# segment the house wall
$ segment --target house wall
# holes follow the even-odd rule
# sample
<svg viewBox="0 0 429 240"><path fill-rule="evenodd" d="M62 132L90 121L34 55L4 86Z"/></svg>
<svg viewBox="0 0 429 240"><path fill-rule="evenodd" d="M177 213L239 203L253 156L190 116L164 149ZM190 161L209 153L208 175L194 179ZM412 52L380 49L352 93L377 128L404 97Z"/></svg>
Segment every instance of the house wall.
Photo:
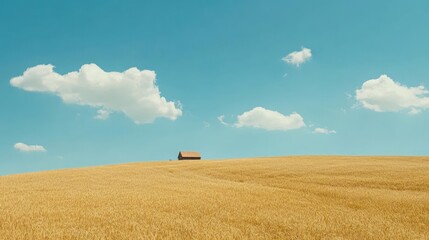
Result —
<svg viewBox="0 0 429 240"><path fill-rule="evenodd" d="M199 160L202 158L200 157L185 157L179 156L178 159L181 160Z"/></svg>

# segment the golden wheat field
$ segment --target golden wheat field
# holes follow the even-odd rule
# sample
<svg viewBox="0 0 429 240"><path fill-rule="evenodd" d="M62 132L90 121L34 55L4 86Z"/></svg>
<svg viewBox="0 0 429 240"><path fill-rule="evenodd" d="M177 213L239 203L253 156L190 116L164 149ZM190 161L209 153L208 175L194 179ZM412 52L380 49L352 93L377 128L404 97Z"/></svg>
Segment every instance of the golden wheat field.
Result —
<svg viewBox="0 0 429 240"><path fill-rule="evenodd" d="M429 157L360 157L302 156L298 157L281 157L208 161L179 161L148 163L136 163L5 176L0 177L0 239L7 239L429 239Z"/></svg>

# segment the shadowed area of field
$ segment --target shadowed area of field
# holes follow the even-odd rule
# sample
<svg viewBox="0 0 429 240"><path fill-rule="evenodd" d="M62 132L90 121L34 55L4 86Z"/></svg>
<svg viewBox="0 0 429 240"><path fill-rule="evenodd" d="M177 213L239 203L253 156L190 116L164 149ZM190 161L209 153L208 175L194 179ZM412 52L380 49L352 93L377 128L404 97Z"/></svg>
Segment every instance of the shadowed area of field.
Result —
<svg viewBox="0 0 429 240"><path fill-rule="evenodd" d="M163 238L198 239L418 239L429 239L429 157L361 157L301 156L227 160L217 161L180 161L149 163L137 163L99 167L53 171L0 177L0 235L2 239L159 239Z"/></svg>

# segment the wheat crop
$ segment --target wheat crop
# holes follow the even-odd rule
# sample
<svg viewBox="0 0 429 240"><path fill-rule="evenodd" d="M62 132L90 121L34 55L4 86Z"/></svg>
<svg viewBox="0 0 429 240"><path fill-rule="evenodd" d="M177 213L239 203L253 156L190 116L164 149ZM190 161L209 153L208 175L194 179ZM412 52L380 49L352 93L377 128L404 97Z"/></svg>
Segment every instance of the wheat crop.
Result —
<svg viewBox="0 0 429 240"><path fill-rule="evenodd" d="M250 239L429 239L429 157L381 157L301 156L207 161L179 161L148 163L135 163L87 168L62 170L5 176L0 177L0 239Z"/></svg>

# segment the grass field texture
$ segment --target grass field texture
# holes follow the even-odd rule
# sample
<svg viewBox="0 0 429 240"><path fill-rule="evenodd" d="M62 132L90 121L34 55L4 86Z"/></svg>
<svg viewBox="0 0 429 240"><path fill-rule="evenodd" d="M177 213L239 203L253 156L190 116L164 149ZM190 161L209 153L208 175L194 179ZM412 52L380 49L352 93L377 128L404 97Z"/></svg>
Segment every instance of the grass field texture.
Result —
<svg viewBox="0 0 429 240"><path fill-rule="evenodd" d="M7 239L309 239L429 239L429 157L377 157L301 156L226 160L216 161L180 161L145 163L136 163L5 176L0 177L0 239Z"/></svg>

